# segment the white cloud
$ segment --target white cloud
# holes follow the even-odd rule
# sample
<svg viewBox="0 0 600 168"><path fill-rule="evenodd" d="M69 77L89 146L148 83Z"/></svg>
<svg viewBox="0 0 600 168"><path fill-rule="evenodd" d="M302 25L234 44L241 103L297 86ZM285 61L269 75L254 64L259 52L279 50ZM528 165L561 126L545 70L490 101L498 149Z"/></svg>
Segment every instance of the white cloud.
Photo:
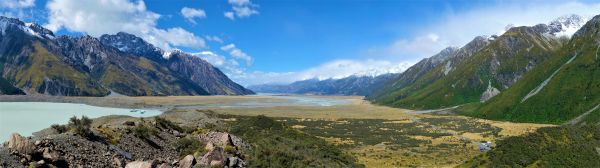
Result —
<svg viewBox="0 0 600 168"><path fill-rule="evenodd" d="M40 18L37 17L33 17L33 13L38 13L32 9L35 5L35 0L3 0L1 1L0 2L0 15L7 17L18 18L23 20L28 19L36 20Z"/></svg>
<svg viewBox="0 0 600 168"><path fill-rule="evenodd" d="M224 40L217 36L214 36L209 35L205 36L205 39L209 41L221 43L225 42L224 41Z"/></svg>
<svg viewBox="0 0 600 168"><path fill-rule="evenodd" d="M252 65L253 63L253 58L249 55L245 53L241 50L234 45L236 44L229 44L224 46L223 47L222 45L221 50L228 52L233 57L237 59L240 59L245 61L247 65Z"/></svg>
<svg viewBox="0 0 600 168"><path fill-rule="evenodd" d="M185 7L181 9L181 14L190 22L194 24L196 24L195 18L206 18L206 14L204 10L200 9L197 9Z"/></svg>
<svg viewBox="0 0 600 168"><path fill-rule="evenodd" d="M232 12L224 12L224 15L225 17L230 19L233 20L235 19L234 13Z"/></svg>
<svg viewBox="0 0 600 168"><path fill-rule="evenodd" d="M228 0L228 2L231 6L233 11L228 11L224 12L224 16L229 19L233 20L237 17L238 18L242 18L249 17L256 14L260 13L255 9L258 8L258 5L254 4L249 0Z"/></svg>
<svg viewBox="0 0 600 168"><path fill-rule="evenodd" d="M374 76L389 73L397 73L402 72L412 65L412 62L393 62L381 60L334 60L305 70L294 72L265 72L257 71L245 73L234 74L230 74L230 78L246 86L259 84L274 83L280 83L287 84L296 81L317 78L322 80L331 78L338 79L353 75L362 76Z"/></svg>
<svg viewBox="0 0 600 168"><path fill-rule="evenodd" d="M35 0L2 0L0 3L0 8L26 8L33 7L35 4Z"/></svg>
<svg viewBox="0 0 600 168"><path fill-rule="evenodd" d="M431 56L437 53L442 49L448 47L448 45L445 41L441 41L439 35L431 33L423 36L418 36L411 40L401 39L397 40L386 46L378 46L370 48L365 51L367 55L376 57L382 59L394 60L413 61L418 60L418 59Z"/></svg>
<svg viewBox="0 0 600 168"><path fill-rule="evenodd" d="M228 76L243 74L247 70L243 67L241 67L237 61L233 59L229 59L223 56L217 54L211 51L204 51L200 52L191 54L197 56L205 60L215 66L219 68Z"/></svg>
<svg viewBox="0 0 600 168"><path fill-rule="evenodd" d="M447 11L445 16L440 17L439 21L424 26L414 33L415 36L407 38L399 38L385 45L371 47L362 51L363 55L370 57L384 58L390 60L414 60L432 56L448 46L462 46L470 41L477 36L484 35L499 35L506 31L506 27L519 26L530 26L542 23L547 23L561 16L572 14L577 14L583 16L591 16L600 14L600 3L583 3L575 1L545 1L544 3L534 2L527 2L515 1L519 3L501 3L495 6L481 7L472 10L455 12L454 10Z"/></svg>
<svg viewBox="0 0 600 168"><path fill-rule="evenodd" d="M169 50L174 47L178 46L198 49L206 47L205 40L179 27L164 29L157 28L156 25L160 15L147 10L144 2L140 0L133 2L126 0L50 0L47 4L48 14L48 23L44 26L54 31L64 28L70 31L81 32L94 36L99 36L103 34L113 34L121 31L134 34L155 45L166 50Z"/></svg>

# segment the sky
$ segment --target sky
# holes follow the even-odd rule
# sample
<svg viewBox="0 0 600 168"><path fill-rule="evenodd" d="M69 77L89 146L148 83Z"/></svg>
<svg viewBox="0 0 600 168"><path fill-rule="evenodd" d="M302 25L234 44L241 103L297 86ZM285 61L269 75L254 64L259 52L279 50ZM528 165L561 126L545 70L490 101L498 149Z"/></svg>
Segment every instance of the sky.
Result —
<svg viewBox="0 0 600 168"><path fill-rule="evenodd" d="M526 26L549 22L561 16L575 14L590 17L600 14L600 1L547 1L444 0L246 0L1 0L0 5L0 15L18 18L26 22L35 22L61 35L89 35L97 37L103 34L114 34L121 31L139 36L150 43L167 51L179 49L204 59L222 70L233 80L245 86L269 83L289 83L295 81L316 78L322 79L346 77L352 75L374 75L392 72L401 72L420 60L433 55L447 47L460 47L479 35L498 35L504 32L507 25Z"/></svg>

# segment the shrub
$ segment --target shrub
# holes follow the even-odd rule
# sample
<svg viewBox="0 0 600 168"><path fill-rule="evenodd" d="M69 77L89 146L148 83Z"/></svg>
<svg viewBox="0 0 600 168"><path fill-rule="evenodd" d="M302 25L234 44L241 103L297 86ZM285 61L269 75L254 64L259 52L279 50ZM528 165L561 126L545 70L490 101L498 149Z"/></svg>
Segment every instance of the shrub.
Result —
<svg viewBox="0 0 600 168"><path fill-rule="evenodd" d="M89 137L93 135L93 134L90 128L91 126L92 120L85 116L82 116L81 119L79 119L75 116L71 117L67 126L71 132L72 130L74 134L77 135L84 137Z"/></svg>
<svg viewBox="0 0 600 168"><path fill-rule="evenodd" d="M58 132L59 134L67 132L68 130L67 126L64 125L54 124L50 126L52 127L50 128L52 128Z"/></svg>
<svg viewBox="0 0 600 168"><path fill-rule="evenodd" d="M224 151L228 153L235 153L236 152L236 148L232 146L228 145L227 144L224 148Z"/></svg>
<svg viewBox="0 0 600 168"><path fill-rule="evenodd" d="M173 145L176 151L179 153L180 157L191 154L196 154L196 153L200 154L206 152L204 148L205 144L204 144L201 142L188 137L184 137L177 140Z"/></svg>
<svg viewBox="0 0 600 168"><path fill-rule="evenodd" d="M130 128L129 129L129 130L134 136L139 138L142 139L147 140L149 139L151 135L153 135L157 133L156 130L153 129L146 126L142 123Z"/></svg>
<svg viewBox="0 0 600 168"><path fill-rule="evenodd" d="M169 120L160 117L156 117L153 119L155 119L157 126L161 127L161 128L177 130L177 131L182 132L184 131L184 129L178 125Z"/></svg>

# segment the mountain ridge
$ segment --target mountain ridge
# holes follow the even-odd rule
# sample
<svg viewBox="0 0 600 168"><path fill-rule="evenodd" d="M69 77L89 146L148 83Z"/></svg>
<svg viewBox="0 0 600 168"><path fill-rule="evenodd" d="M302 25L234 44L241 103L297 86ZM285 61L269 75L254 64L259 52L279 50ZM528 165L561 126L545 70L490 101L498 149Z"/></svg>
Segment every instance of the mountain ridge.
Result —
<svg viewBox="0 0 600 168"><path fill-rule="evenodd" d="M61 36L55 37L52 32L36 24L27 24L19 20L1 16L0 21L0 27L2 31L0 38L0 70L2 78L0 82L3 86L0 90L1 94L40 94L70 96L105 96L112 92L129 96L164 95L236 95L255 94L253 92L232 81L218 69L202 59L183 52L174 52L170 54L171 59L156 56L149 52L143 53L126 50L125 52L116 47L102 43L102 38L97 38L85 35L80 37ZM137 44L148 44L140 38L130 35L141 41L137 43L125 44L120 47L145 47ZM162 50L149 45L154 50L162 54ZM131 34L117 33L123 36Z"/></svg>

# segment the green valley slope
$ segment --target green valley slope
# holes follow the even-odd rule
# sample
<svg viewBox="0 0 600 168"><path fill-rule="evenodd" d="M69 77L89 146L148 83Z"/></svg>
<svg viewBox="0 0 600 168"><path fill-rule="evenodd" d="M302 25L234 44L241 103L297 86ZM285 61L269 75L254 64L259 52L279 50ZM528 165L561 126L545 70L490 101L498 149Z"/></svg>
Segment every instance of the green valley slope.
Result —
<svg viewBox="0 0 600 168"><path fill-rule="evenodd" d="M596 16L577 32L565 46L553 54L551 58L526 74L512 87L485 103L472 105L459 109L463 114L491 119L524 122L550 123L559 124L573 119L585 113L586 115L579 118L574 124L581 123L597 124L600 120L600 108L596 108L600 103L600 52L599 48L600 28L600 16Z"/></svg>
<svg viewBox="0 0 600 168"><path fill-rule="evenodd" d="M547 25L542 24L531 27L516 27L512 28L502 35L497 38L491 43L475 53L471 56L464 57L455 61L454 65L448 67L444 64L439 64L428 74L421 76L422 79L430 79L425 81L434 81L432 82L416 82L415 86L409 86L394 90L380 91L389 93L393 96L382 96L373 98L376 103L398 107L417 109L428 109L449 107L474 102L484 101L492 97L500 91L507 89L523 75L533 67L549 58L550 54L562 46L563 39L550 35ZM441 72L448 73L444 75L440 75Z"/></svg>

